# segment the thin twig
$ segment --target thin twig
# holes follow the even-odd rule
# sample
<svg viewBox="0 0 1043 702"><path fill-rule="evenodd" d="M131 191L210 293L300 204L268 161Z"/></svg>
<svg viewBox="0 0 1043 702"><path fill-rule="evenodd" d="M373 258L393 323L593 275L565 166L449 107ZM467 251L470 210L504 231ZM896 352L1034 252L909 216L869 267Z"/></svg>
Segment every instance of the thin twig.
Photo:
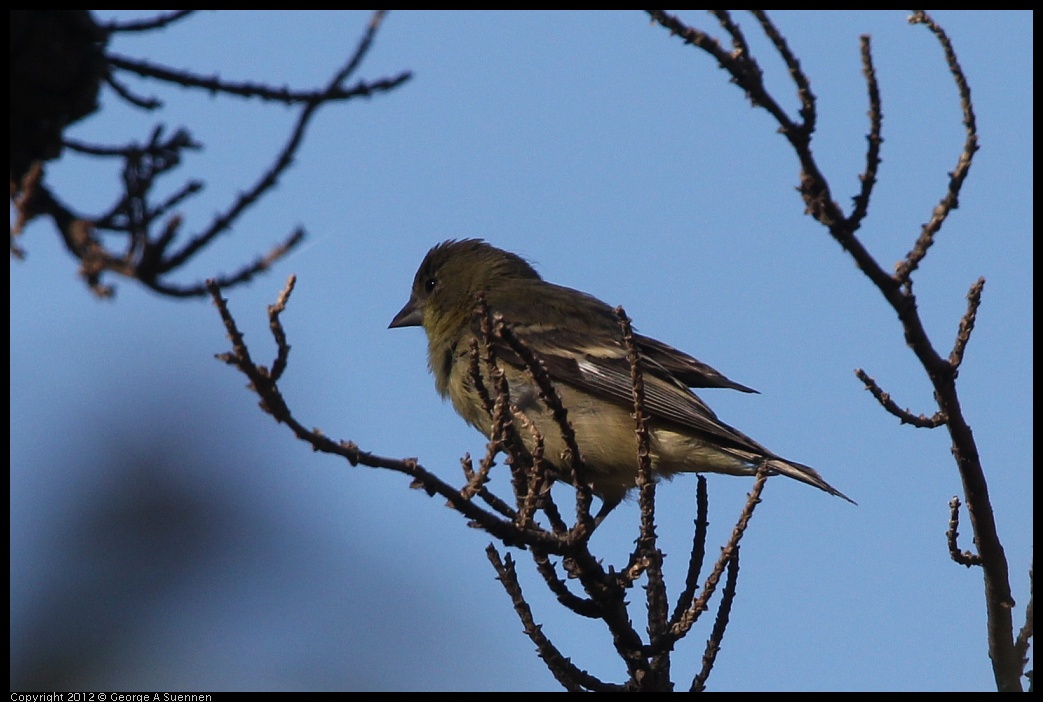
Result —
<svg viewBox="0 0 1043 702"><path fill-rule="evenodd" d="M701 692L705 690L705 685L720 650L734 600L739 569L739 558L740 548L736 546L734 553L728 564L726 580L722 593L722 598L711 634L707 641L702 660L702 668L694 678L690 688L690 692Z"/></svg>
<svg viewBox="0 0 1043 702"><path fill-rule="evenodd" d="M980 566L982 563L979 556L969 551L960 551L958 543L959 510L961 503L958 497L954 496L949 502L950 512L950 518L946 535L950 555L953 561L969 568L976 565Z"/></svg>
<svg viewBox="0 0 1043 702"><path fill-rule="evenodd" d="M590 618L600 618L602 614L602 609L599 603L593 599L585 598L575 595L558 575L556 569L546 553L534 548L530 550L538 571L543 578L549 589L557 598L560 603L578 615Z"/></svg>
<svg viewBox="0 0 1043 702"><path fill-rule="evenodd" d="M125 84L109 72L104 79L105 83L120 97L132 105L147 111L152 111L163 107L163 102L157 98L153 97L142 97L136 94Z"/></svg>
<svg viewBox="0 0 1043 702"><path fill-rule="evenodd" d="M120 22L114 21L101 25L101 29L108 34L150 31L164 27L188 16L197 10L178 10L158 15L152 19Z"/></svg>
<svg viewBox="0 0 1043 702"><path fill-rule="evenodd" d="M280 293L275 304L268 306L271 333L277 344L277 356L273 363L269 376L272 382L278 382L286 368L290 348L280 318L285 309L296 283L296 275L290 275L285 287Z"/></svg>
<svg viewBox="0 0 1043 702"><path fill-rule="evenodd" d="M503 500L489 490L484 485L477 490L476 494L479 497L494 510L512 521L516 519L516 511ZM465 454L461 459L461 465L466 478L469 482L473 480L475 475L469 454Z"/></svg>
<svg viewBox="0 0 1043 702"><path fill-rule="evenodd" d="M303 107L290 137L272 165L251 188L241 194L233 205L226 212L215 217L209 228L191 240L178 252L171 255L166 261L165 270L170 270L179 266L218 235L226 231L245 209L256 203L261 195L276 185L282 173L292 164L295 154L303 139L304 134L311 120L324 103L321 97L317 97ZM372 17L366 31L353 54L345 65L332 76L321 95L333 93L355 71L370 48L385 13L377 10ZM411 77L407 71L389 82L387 89L400 85Z"/></svg>
<svg viewBox="0 0 1043 702"><path fill-rule="evenodd" d="M523 625L523 629L537 647L538 655L543 659L551 673L568 691L622 691L622 686L605 683L576 666L557 649L543 633L542 627L535 623L531 610L523 595L515 570L514 563L509 554L502 560L497 550L490 544L486 550L487 555L497 573L497 577L507 592Z"/></svg>
<svg viewBox="0 0 1043 702"><path fill-rule="evenodd" d="M307 91L293 90L286 87L277 88L261 83L242 82L238 83L222 80L218 75L206 76L191 73L182 69L173 69L143 60L110 53L106 53L106 59L113 68L130 72L139 76L176 84L186 88L197 88L210 92L283 103L289 105L333 101L344 101L359 97L369 97L374 94L391 90L410 78L412 72L406 71L394 77L372 81L359 81L351 87L336 86Z"/></svg>
<svg viewBox="0 0 1043 702"><path fill-rule="evenodd" d="M878 170L880 163L880 150L883 140L881 135L883 118L881 106L881 98L871 51L871 39L869 35L861 35L860 40L863 74L865 78L869 103L868 113L870 128L866 138L868 146L865 159L866 163L864 171L859 177L861 184L860 192L853 198L854 208L847 221L852 232L858 229L867 214L872 191L876 183Z"/></svg>
<svg viewBox="0 0 1043 702"><path fill-rule="evenodd" d="M207 287L222 319L232 345L232 351L218 354L217 358L236 368L250 379L250 387L261 399L260 406L280 423L286 424L297 437L311 445L314 450L343 457L353 465L392 470L410 476L413 480L413 486L424 489L431 496L438 495L444 498L450 507L508 546L521 547L538 546L548 553L563 555L571 552L564 540L548 532L535 528L520 528L515 524L481 508L472 501L461 496L460 491L425 469L414 459L394 459L363 451L352 441L335 441L325 436L319 429L307 429L293 416L278 387L265 368L254 363L218 286L212 280Z"/></svg>
<svg viewBox="0 0 1043 702"><path fill-rule="evenodd" d="M1021 628L1015 640L1014 649L1015 655L1022 665L1023 671L1028 663L1028 649L1033 638L1034 626L1033 622L1034 612L1034 580L1033 571L1030 567L1029 574L1029 599L1024 613L1025 621ZM1030 684L1030 692L1032 691Z"/></svg>
<svg viewBox="0 0 1043 702"><path fill-rule="evenodd" d="M929 417L923 414L915 415L909 410L900 408L891 398L890 394L883 391L873 378L862 369L856 369L855 374L862 381L866 388L888 412L900 419L901 423L908 424L921 428L933 428L944 425L948 418L940 411Z"/></svg>
<svg viewBox="0 0 1043 702"><path fill-rule="evenodd" d="M552 417L560 430L566 449L563 459L569 466L572 472L571 481L576 491L576 504L577 520L572 532L572 538L579 541L589 538L596 525L590 514L592 495L590 487L582 478L586 471L581 452L576 440L574 429L568 419L568 414L541 361L522 340L515 334L506 321L497 316L494 320L494 333L498 339L507 344L521 359L530 375L537 386L540 398L551 412Z"/></svg>
<svg viewBox="0 0 1043 702"><path fill-rule="evenodd" d="M959 194L963 183L969 172L975 152L978 150L976 120L969 87L950 40L944 30L923 11L916 11L909 19L910 24L923 24L935 35L943 49L947 64L957 86L966 134L965 142L955 168L950 174L947 191L933 211L931 219L924 225L914 247L896 267L895 278L906 287L910 284L910 275L916 270L932 244L936 235L952 210L959 206Z"/></svg>
<svg viewBox="0 0 1043 702"><path fill-rule="evenodd" d="M691 605L699 584L699 577L705 556L705 550L708 525L708 499L706 478L698 473L697 478L696 507L697 513L694 523L693 541L686 576L685 587L678 596L670 621L671 626L677 624L685 612Z"/></svg>
<svg viewBox="0 0 1043 702"><path fill-rule="evenodd" d="M739 543L757 505L769 474L766 465L762 464L758 470L755 482L730 538L724 547L713 569L704 584L702 593L676 623L671 626L669 640L676 641L686 635L702 612L706 610L708 601L715 591L721 575Z"/></svg>
<svg viewBox="0 0 1043 702"><path fill-rule="evenodd" d="M634 342L630 320L622 307L616 307L615 312L619 320L623 344L630 367L634 411L635 433L637 440L637 481L641 519L637 547L632 560L646 564L645 569L648 579L646 591L648 630L652 648L656 648L667 629L667 605L666 590L662 572L663 554L657 546L655 519L655 483L652 472L648 416L645 406L645 394L640 355Z"/></svg>
<svg viewBox="0 0 1043 702"><path fill-rule="evenodd" d="M960 321L958 333L949 357L949 362L954 369L958 369L962 363L964 354L976 321L977 311L981 303L982 292L985 282L985 278L979 278L971 287L967 295L967 308L964 315Z"/></svg>
<svg viewBox="0 0 1043 702"><path fill-rule="evenodd" d="M817 121L817 100L811 88L810 81L785 39L763 10L750 10L760 24L762 29L770 40L784 62L791 77L797 89L798 98L801 104L800 113L803 120L797 133L803 133L808 139L815 129Z"/></svg>

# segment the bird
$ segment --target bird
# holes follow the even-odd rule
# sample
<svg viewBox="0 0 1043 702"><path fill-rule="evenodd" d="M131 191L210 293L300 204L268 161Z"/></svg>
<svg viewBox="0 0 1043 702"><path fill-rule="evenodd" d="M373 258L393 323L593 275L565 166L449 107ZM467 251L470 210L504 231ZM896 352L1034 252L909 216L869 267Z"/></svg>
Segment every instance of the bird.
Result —
<svg viewBox="0 0 1043 702"><path fill-rule="evenodd" d="M449 239L430 248L415 274L409 299L389 324L389 328L422 326L428 339L428 360L438 393L470 424L493 441L494 422L477 389L471 362L471 345L486 338L507 381L516 430L531 452L534 442L531 426L544 437L544 457L561 475L568 475L567 442L522 358L502 340L482 332L477 312L479 300L538 358L566 410L582 458L583 474L579 476L603 502L602 513L613 508L636 487L638 468L631 367L616 309L586 293L546 281L525 258L478 239ZM722 420L691 388L725 388L752 394L758 391L732 380L705 363L661 341L635 332L632 336L643 377L652 475L668 479L680 473L715 473L752 477L762 466L770 474L785 475L853 503L851 499L824 480L813 468L777 455ZM532 424L528 428L516 415L520 413ZM492 387L484 370L486 388Z"/></svg>

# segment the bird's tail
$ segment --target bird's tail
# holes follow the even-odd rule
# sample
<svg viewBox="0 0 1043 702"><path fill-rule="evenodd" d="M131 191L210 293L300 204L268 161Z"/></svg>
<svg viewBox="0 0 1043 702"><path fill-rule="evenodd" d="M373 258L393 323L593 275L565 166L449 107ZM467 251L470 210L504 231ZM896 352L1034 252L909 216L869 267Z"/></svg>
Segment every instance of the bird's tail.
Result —
<svg viewBox="0 0 1043 702"><path fill-rule="evenodd" d="M788 476L802 482L816 487L830 494L841 498L853 504L857 503L833 487L820 476L815 470L808 466L776 457L765 459L765 465L775 473Z"/></svg>

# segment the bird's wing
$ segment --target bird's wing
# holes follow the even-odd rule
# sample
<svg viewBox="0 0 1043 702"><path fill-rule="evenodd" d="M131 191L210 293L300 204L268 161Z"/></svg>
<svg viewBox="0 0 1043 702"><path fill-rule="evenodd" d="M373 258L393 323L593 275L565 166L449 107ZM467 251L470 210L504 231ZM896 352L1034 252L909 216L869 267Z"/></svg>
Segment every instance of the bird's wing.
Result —
<svg viewBox="0 0 1043 702"><path fill-rule="evenodd" d="M617 404L633 407L633 395L630 366L625 350L620 342L594 344L573 330L547 330L537 326L512 326L513 330L540 360L553 381L564 383ZM645 395L645 409L652 417L671 422L742 450L769 457L774 455L750 438L719 420L712 410L680 380L675 377L653 357L643 356L641 360ZM499 359L522 369L525 363L504 341L494 341L494 351Z"/></svg>
<svg viewBox="0 0 1043 702"><path fill-rule="evenodd" d="M731 380L712 367L685 353L669 345L650 337L634 333L634 340L643 357L652 358L674 377L693 388L727 388L749 393L757 393L758 391Z"/></svg>
<svg viewBox="0 0 1043 702"><path fill-rule="evenodd" d="M582 320L580 329L562 324L563 342L577 344L590 341L590 331L600 339L615 339L621 355L619 318L613 308L591 295L536 279L515 282L507 295L492 290L489 300L491 307L513 326L524 320L532 320L533 313L530 299L538 299L546 317L557 320ZM665 374L691 388L727 388L753 394L756 390L731 380L709 365L661 341L635 332L632 337L642 357L654 361ZM532 329L539 333L545 328L535 325L523 325L519 329ZM545 289L558 289L561 294L547 295Z"/></svg>

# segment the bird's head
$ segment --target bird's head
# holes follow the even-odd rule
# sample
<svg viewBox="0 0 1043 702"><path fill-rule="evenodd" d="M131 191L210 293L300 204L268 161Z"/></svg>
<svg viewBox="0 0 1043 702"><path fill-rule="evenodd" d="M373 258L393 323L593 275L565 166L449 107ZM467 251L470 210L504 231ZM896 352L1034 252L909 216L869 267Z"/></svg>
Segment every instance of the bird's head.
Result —
<svg viewBox="0 0 1043 702"><path fill-rule="evenodd" d="M425 257L416 273L409 300L391 322L389 328L423 326L432 342L437 339L456 340L463 329L469 327L473 318L479 293L485 293L514 279L540 279L539 275L531 265L518 255L495 247L479 239L447 240L432 248Z"/></svg>

